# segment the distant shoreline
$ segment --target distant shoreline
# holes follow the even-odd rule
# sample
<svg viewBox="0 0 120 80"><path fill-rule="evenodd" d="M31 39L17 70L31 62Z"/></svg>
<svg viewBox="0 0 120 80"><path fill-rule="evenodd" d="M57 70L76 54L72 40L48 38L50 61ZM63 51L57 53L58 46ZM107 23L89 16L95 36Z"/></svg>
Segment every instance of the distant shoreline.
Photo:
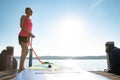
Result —
<svg viewBox="0 0 120 80"><path fill-rule="evenodd" d="M68 59L72 59L76 60L81 59L106 59L106 56L40 56L40 59L51 60L55 60ZM15 56L15 58L20 59L20 57L19 56ZM33 57L33 59L36 59L36 57ZM29 59L29 57L26 58Z"/></svg>

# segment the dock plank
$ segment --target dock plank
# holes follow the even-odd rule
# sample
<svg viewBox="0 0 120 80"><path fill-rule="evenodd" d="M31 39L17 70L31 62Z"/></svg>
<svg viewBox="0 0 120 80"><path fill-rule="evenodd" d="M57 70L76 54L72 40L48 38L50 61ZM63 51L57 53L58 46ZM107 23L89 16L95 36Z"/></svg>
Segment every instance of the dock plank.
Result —
<svg viewBox="0 0 120 80"><path fill-rule="evenodd" d="M5 71L0 71L0 80L14 80L15 76L16 76L17 70L7 70ZM109 78L113 80L120 80L120 75L116 75L111 73L109 73L102 71L90 71L90 72L101 75L102 76L104 76Z"/></svg>
<svg viewBox="0 0 120 80"><path fill-rule="evenodd" d="M16 75L17 70L15 69L10 70L0 71L0 80L12 80Z"/></svg>
<svg viewBox="0 0 120 80"><path fill-rule="evenodd" d="M116 75L111 73L109 73L102 71L90 71L90 72L101 75L102 76L107 77L113 80L120 80L120 75Z"/></svg>

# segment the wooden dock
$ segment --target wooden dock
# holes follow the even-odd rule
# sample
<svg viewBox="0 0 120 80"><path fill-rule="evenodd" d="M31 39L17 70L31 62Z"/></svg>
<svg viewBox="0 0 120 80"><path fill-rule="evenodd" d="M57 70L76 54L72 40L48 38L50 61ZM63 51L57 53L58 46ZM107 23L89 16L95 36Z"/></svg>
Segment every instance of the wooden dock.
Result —
<svg viewBox="0 0 120 80"><path fill-rule="evenodd" d="M17 71L16 69L14 69L10 70L0 71L0 80L13 80L16 75Z"/></svg>
<svg viewBox="0 0 120 80"><path fill-rule="evenodd" d="M14 80L15 77L17 73L17 70L15 69L12 70L0 71L0 80ZM104 76L110 78L112 80L120 80L120 76L118 75L113 74L101 71L90 71L90 72Z"/></svg>
<svg viewBox="0 0 120 80"><path fill-rule="evenodd" d="M90 71L90 72L101 75L105 77L110 78L112 80L120 80L120 75L116 75L111 73L109 73L102 71Z"/></svg>

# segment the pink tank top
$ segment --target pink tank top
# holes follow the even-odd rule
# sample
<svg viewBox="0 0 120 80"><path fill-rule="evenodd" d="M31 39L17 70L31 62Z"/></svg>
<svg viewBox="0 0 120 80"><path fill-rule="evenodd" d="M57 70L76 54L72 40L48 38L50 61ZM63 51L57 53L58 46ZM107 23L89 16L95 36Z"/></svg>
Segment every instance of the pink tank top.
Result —
<svg viewBox="0 0 120 80"><path fill-rule="evenodd" d="M24 22L23 25L25 28L31 32L32 30L32 23L30 19L26 17ZM28 33L25 31L21 29L20 33L19 34L20 36L29 37L29 33Z"/></svg>

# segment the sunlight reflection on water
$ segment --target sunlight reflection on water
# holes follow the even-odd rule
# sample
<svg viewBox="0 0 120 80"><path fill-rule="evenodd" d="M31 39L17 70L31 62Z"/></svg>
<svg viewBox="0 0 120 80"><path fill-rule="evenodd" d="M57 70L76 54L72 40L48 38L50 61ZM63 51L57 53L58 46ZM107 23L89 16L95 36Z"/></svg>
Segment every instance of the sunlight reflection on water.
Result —
<svg viewBox="0 0 120 80"><path fill-rule="evenodd" d="M93 59L79 60L69 59L65 59L67 60L42 60L45 61L49 61L49 62L63 66L70 67L76 69L82 69L88 71L104 71L104 69L107 69L107 61L104 59ZM31 65L36 65L40 64L40 63L37 59L33 59L33 64ZM28 67L29 62L27 58L25 62L25 67ZM17 58L18 64L19 66L19 61Z"/></svg>

